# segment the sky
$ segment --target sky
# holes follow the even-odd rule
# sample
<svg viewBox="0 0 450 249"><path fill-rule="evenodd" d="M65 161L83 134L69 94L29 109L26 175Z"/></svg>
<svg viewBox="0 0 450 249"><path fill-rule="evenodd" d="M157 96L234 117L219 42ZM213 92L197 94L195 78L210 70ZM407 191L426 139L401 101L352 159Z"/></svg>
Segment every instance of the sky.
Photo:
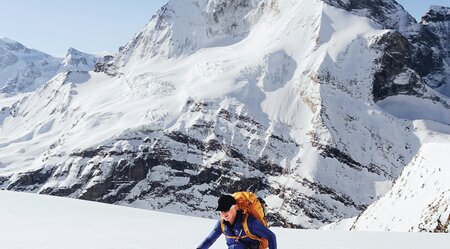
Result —
<svg viewBox="0 0 450 249"><path fill-rule="evenodd" d="M414 17L416 18L416 20L420 21L421 17L424 15L431 5L437 5L446 6L450 7L450 0L395 0L399 3Z"/></svg>
<svg viewBox="0 0 450 249"><path fill-rule="evenodd" d="M63 57L70 47L89 53L99 53L103 51L116 52L120 46L124 45L131 40L133 36L145 26L160 7L164 5L168 0L135 0L129 1L119 0L10 0L0 1L0 37L6 37L19 42L30 48L36 49L58 57ZM439 5L450 6L450 0L398 0L417 20L424 14L430 5Z"/></svg>
<svg viewBox="0 0 450 249"><path fill-rule="evenodd" d="M63 57L70 47L89 53L96 53L104 51L116 52L120 46L124 45L132 39L135 34L142 30L159 8L169 0L134 0L128 1L120 0L5 0L0 2L0 38L5 37L19 42L28 47L33 48L58 57Z"/></svg>

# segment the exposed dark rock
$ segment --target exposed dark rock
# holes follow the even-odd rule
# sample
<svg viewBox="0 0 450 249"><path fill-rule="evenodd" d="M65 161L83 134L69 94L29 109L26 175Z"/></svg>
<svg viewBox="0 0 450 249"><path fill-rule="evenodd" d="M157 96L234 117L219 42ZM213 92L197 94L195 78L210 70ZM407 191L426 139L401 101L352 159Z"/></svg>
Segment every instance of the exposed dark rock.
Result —
<svg viewBox="0 0 450 249"><path fill-rule="evenodd" d="M224 189L223 193L232 193L240 191L250 191L257 192L263 190L268 189L268 185L266 181L266 179L257 177L249 178L241 177L243 178L238 179L234 178L232 179L230 178L219 181L219 185L224 186L223 191Z"/></svg>
<svg viewBox="0 0 450 249"><path fill-rule="evenodd" d="M203 151L205 150L205 146L203 142L199 140L186 135L181 132L177 131L174 131L167 135L169 138L179 143L184 144L188 146L194 146L201 151Z"/></svg>
<svg viewBox="0 0 450 249"><path fill-rule="evenodd" d="M412 55L414 59L412 64L414 69L418 72L421 77L424 77L431 73L435 71L440 70L443 65L442 56L435 48L440 48L439 39L437 35L428 27L425 26L421 28L418 36L410 38L415 47Z"/></svg>
<svg viewBox="0 0 450 249"><path fill-rule="evenodd" d="M155 166L159 165L162 160L156 155L152 153L141 154L141 156L136 158L129 162L125 160L122 160L118 163L114 163L108 177L104 181L91 183L91 187L85 190L79 198L88 200L92 200L110 203L115 203L126 198L126 196L135 185L146 178L150 170ZM183 163L177 164L173 161L169 161L173 165L181 165ZM110 194L113 190L117 193Z"/></svg>
<svg viewBox="0 0 450 249"><path fill-rule="evenodd" d="M225 171L221 168L217 167L206 167L208 168L203 168L198 174L191 177L189 183L193 185L200 185L206 183L217 182L224 172Z"/></svg>
<svg viewBox="0 0 450 249"><path fill-rule="evenodd" d="M205 149L208 151L217 151L221 149L222 148L222 144L218 141L214 139L211 140L210 139L206 145Z"/></svg>
<svg viewBox="0 0 450 249"><path fill-rule="evenodd" d="M39 194L53 195L56 196L63 196L61 197L69 196L78 190L82 187L82 184L75 184L69 188L56 188L48 187L43 189L39 191Z"/></svg>
<svg viewBox="0 0 450 249"><path fill-rule="evenodd" d="M105 195L106 195L113 189L114 185L111 181L111 179L105 179L104 181L98 182L97 182L92 186L84 191L78 198L81 199L86 200L101 201Z"/></svg>
<svg viewBox="0 0 450 249"><path fill-rule="evenodd" d="M10 183L7 187L8 190L15 190L22 191L34 189L38 188L38 186L45 183L49 180L53 173L53 169L47 169L43 168L45 169L39 169L39 170L20 173L16 176L19 178Z"/></svg>
<svg viewBox="0 0 450 249"><path fill-rule="evenodd" d="M317 138L313 137L311 141L312 145L318 149L323 157L333 158L337 160L345 165L349 166L349 167L359 171L365 169L369 172L388 177L389 176L388 172L377 166L373 164L368 165L364 165L360 163L355 160L348 154L335 147L328 145L324 145L317 142Z"/></svg>
<svg viewBox="0 0 450 249"><path fill-rule="evenodd" d="M439 220L437 221L438 225L437 226L433 231L435 233L447 233L449 232L450 216L450 215L449 215L446 221L443 223Z"/></svg>
<svg viewBox="0 0 450 249"><path fill-rule="evenodd" d="M430 8L428 12L422 17L422 23L426 23L435 22L433 23L440 22L445 22L450 21L450 7L440 6L433 6L433 8Z"/></svg>
<svg viewBox="0 0 450 249"><path fill-rule="evenodd" d="M270 226L275 226L280 227L289 228L306 229L306 227L301 226L297 226L293 225L284 217L281 214L277 213L268 213L267 216L267 220Z"/></svg>
<svg viewBox="0 0 450 249"><path fill-rule="evenodd" d="M99 155L102 155L104 148L100 147L97 147L99 148L85 150L77 152L72 153L71 156L86 158L92 158Z"/></svg>
<svg viewBox="0 0 450 249"><path fill-rule="evenodd" d="M412 61L412 68L416 70L426 84L433 88L438 88L447 83L450 77L447 72L449 68L450 58L450 7L439 7L435 6L429 10L429 11L422 19L421 23L417 26L418 32L407 33L407 36L413 46Z"/></svg>
<svg viewBox="0 0 450 249"><path fill-rule="evenodd" d="M179 171L188 170L194 170L198 168L198 165L193 164L186 161L180 161L171 159L169 159L165 161L164 160L164 164L172 169L179 170Z"/></svg>
<svg viewBox="0 0 450 249"><path fill-rule="evenodd" d="M1 186L6 183L9 179L8 177L4 176L0 176L0 186Z"/></svg>
<svg viewBox="0 0 450 249"><path fill-rule="evenodd" d="M218 116L228 121L231 121L231 117L233 116L230 112L224 109L222 109L219 111L219 115Z"/></svg>
<svg viewBox="0 0 450 249"><path fill-rule="evenodd" d="M109 76L113 77L117 75L117 68L115 64L115 59L113 56L109 55L103 57L103 61L99 62L94 65L94 72L102 72Z"/></svg>
<svg viewBox="0 0 450 249"><path fill-rule="evenodd" d="M408 95L415 95L420 96L423 91L421 91L422 86L418 77L412 72L410 68L412 64L411 59L411 46L408 40L398 32L392 31L382 36L372 47L383 52L383 54L377 62L380 68L374 75L374 79L372 91L373 97L375 102L383 99L387 97L401 94ZM401 82L401 84L396 84L395 80L402 72L409 77L409 82Z"/></svg>
<svg viewBox="0 0 450 249"><path fill-rule="evenodd" d="M239 9L244 9L250 7L249 2L248 0L236 0L232 1L224 1L215 6L213 14L213 18L216 23L219 23L227 11L235 11ZM229 29L234 29L232 28L238 25L235 23L231 23Z"/></svg>
<svg viewBox="0 0 450 249"><path fill-rule="evenodd" d="M267 157L261 157L263 158L259 158L256 162L250 161L249 164L251 166L258 170L267 175L273 175L271 176L277 175L281 175L283 172L284 171L282 167L274 163Z"/></svg>

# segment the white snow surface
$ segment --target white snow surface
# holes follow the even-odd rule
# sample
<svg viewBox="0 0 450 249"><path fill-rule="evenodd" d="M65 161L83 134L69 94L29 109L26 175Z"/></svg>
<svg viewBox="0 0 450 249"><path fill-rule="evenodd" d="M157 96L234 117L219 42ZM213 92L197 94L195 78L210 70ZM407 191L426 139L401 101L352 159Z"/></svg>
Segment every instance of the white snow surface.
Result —
<svg viewBox="0 0 450 249"><path fill-rule="evenodd" d="M216 220L191 217L123 207L73 199L4 191L0 191L0 248L17 249L132 249L155 248L175 249L184 248L195 248L209 233L215 224ZM449 235L436 234L369 232L351 232L284 229L273 227L272 231L277 235L278 248L339 249L391 249L406 248L410 249L429 248L446 248L450 242ZM216 249L226 249L223 235L211 248Z"/></svg>
<svg viewBox="0 0 450 249"><path fill-rule="evenodd" d="M427 99L423 99L412 96L399 95L388 97L376 103L386 111L397 118L409 120L422 120L431 121L442 124L444 126L450 126L450 109L445 107L440 104ZM450 134L449 131L442 130L443 134L444 133Z"/></svg>
<svg viewBox="0 0 450 249"><path fill-rule="evenodd" d="M390 191L378 201L373 204L358 217L350 229L369 231L431 231L438 226L438 222L443 225L450 221L450 182L448 177L450 174L450 168L448 163L450 159L450 145L439 143L425 143L411 163L407 166Z"/></svg>

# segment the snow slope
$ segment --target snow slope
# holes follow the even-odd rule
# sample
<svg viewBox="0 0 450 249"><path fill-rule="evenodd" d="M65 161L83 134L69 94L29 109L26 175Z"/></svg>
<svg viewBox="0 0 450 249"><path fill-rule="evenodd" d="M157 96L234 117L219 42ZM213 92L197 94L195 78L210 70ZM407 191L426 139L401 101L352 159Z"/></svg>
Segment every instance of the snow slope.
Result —
<svg viewBox="0 0 450 249"><path fill-rule="evenodd" d="M0 244L1 248L16 249L130 249L155 248L175 249L184 248L195 248L210 231L215 224L215 220L204 219L129 208L71 199L4 191L0 191ZM392 249L403 248L416 249L428 247L437 248L445 248L450 242L449 235L431 234L404 233L334 232L307 230L296 230L276 228L270 228L277 234L278 248L339 249ZM211 248L226 248L223 236Z"/></svg>
<svg viewBox="0 0 450 249"><path fill-rule="evenodd" d="M450 181L447 180L450 173L450 167L448 167L450 146L448 144L436 143L428 143L423 145L420 151L410 164L405 169L392 188L388 193L379 200L370 206L359 216L351 226L351 229L369 231L407 231L448 232L448 228L450 221Z"/></svg>

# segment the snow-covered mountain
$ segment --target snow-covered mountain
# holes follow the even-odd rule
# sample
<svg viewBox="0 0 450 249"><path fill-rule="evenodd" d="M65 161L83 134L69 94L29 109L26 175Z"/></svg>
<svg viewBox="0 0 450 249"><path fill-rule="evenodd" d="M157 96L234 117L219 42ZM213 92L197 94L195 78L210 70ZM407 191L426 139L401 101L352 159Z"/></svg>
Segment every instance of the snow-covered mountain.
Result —
<svg viewBox="0 0 450 249"><path fill-rule="evenodd" d="M151 20L148 25L114 56L108 56L95 65L95 71L72 71L61 73L15 104L4 104L0 118L0 188L71 197L206 217L211 217L220 193L246 189L255 191L267 201L271 224L288 227L315 228L338 220L357 216L378 200L405 178L411 191L418 193L411 197L426 206L429 199L420 198L418 180L404 176L408 168L425 167L419 159L430 145L447 149L450 120L450 101L442 87L428 82L430 73L421 72L428 57L419 57L424 29L441 30L449 24L446 18L430 18L418 23L394 0L357 1L281 0L170 0ZM432 50L446 59L445 32L434 32L441 42ZM437 210L430 219L445 219L445 202L436 202ZM447 196L448 184L434 189L436 198ZM448 76L443 59L442 64L429 72ZM445 155L437 154L435 160L446 160ZM427 213L424 208L412 215ZM434 220L427 229L433 231Z"/></svg>
<svg viewBox="0 0 450 249"><path fill-rule="evenodd" d="M6 38L0 38L0 92L9 96L21 93L34 91L59 73L71 71L89 71L93 69L95 64L100 61L97 56L86 54L71 48L69 49L64 59L56 58L42 52L32 49L26 47L20 43Z"/></svg>
<svg viewBox="0 0 450 249"><path fill-rule="evenodd" d="M0 86L2 93L13 94L19 92L28 92L34 90L54 76L58 70L59 60L47 54L27 48L21 44L12 40L3 37L0 41Z"/></svg>

